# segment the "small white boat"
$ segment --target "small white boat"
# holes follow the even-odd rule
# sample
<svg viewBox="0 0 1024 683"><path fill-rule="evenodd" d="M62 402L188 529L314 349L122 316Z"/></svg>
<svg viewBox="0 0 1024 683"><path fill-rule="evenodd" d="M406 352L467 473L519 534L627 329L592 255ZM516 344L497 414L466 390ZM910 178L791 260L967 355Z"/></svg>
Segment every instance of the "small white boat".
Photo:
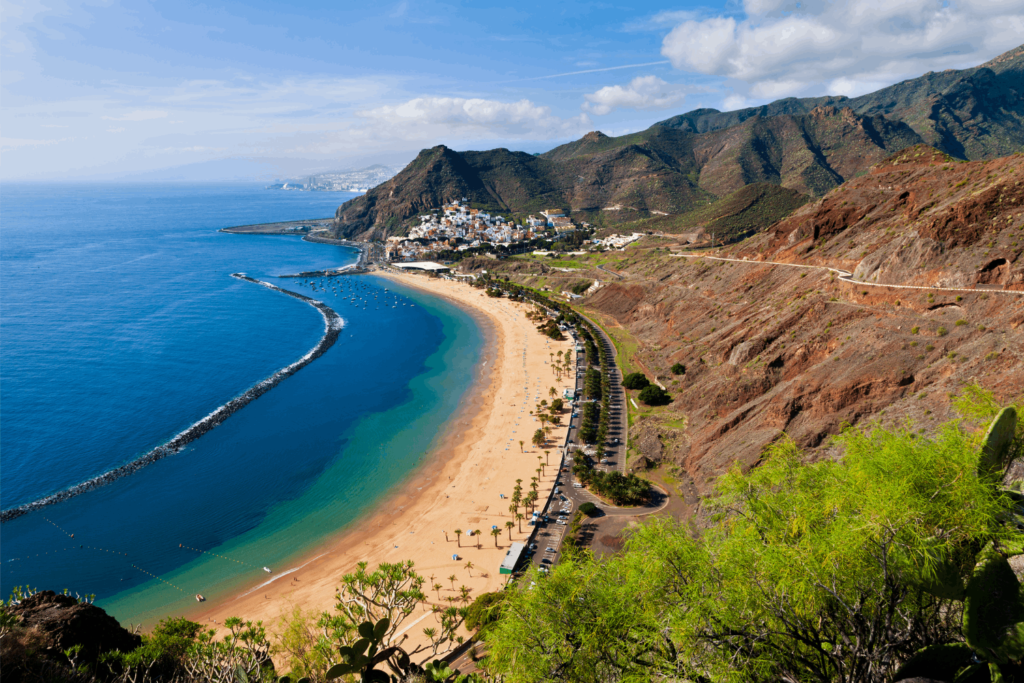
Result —
<svg viewBox="0 0 1024 683"><path fill-rule="evenodd" d="M269 568L264 566L263 569L264 571L268 573L272 573L272 570Z"/></svg>

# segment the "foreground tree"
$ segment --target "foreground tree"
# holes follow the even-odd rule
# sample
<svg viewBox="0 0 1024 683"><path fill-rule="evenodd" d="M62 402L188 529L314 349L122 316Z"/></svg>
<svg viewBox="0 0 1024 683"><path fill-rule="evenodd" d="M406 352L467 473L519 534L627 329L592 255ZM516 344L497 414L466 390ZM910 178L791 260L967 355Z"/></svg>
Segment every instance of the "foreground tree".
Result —
<svg viewBox="0 0 1024 683"><path fill-rule="evenodd" d="M707 502L717 522L695 540L688 528L659 518L649 521L628 539L625 553L604 561L572 553L544 577L510 590L489 639L489 668L509 682L552 680L621 680L800 681L885 683L912 675L934 675L935 666L947 666L943 680L1010 681L1022 673L1019 662L1024 655L1024 601L1005 556L1024 552L1024 536L1013 522L1020 514L1024 496L1000 486L1006 461L1022 451L1022 432L1007 428L1004 416L1002 444L962 422L949 423L930 440L908 429L849 429L836 440L843 460L806 463L794 442L783 440L769 449L762 465L747 474L735 468L719 484L719 495Z"/></svg>

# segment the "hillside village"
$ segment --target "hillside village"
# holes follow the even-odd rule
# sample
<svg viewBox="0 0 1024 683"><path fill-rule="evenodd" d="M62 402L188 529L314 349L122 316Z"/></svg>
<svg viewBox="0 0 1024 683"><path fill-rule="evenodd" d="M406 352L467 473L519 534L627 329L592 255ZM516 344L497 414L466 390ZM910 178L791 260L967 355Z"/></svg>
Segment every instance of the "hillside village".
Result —
<svg viewBox="0 0 1024 683"><path fill-rule="evenodd" d="M508 246L530 242L539 239L557 239L565 237L577 231L577 226L562 210L554 209L540 212L540 217L530 215L525 220L525 226L499 215L492 215L481 209L470 208L465 198L445 204L441 209L419 216L421 224L411 227L407 236L388 236L386 248L387 259L391 261L414 261L439 251L453 250L462 252L487 245L501 245ZM586 222L578 226L583 229L590 228Z"/></svg>

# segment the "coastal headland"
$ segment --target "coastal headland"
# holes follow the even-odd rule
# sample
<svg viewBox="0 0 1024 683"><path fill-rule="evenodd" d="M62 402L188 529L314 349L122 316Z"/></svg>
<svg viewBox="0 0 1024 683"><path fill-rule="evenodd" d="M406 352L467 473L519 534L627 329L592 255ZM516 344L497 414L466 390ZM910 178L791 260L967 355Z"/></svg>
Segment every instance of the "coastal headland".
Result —
<svg viewBox="0 0 1024 683"><path fill-rule="evenodd" d="M469 285L415 275L380 273L384 277L443 298L478 315L489 345L476 384L449 425L434 455L369 515L341 532L337 537L275 573L274 578L247 586L234 595L199 606L190 617L216 627L231 615L261 621L273 631L298 607L305 611L332 611L340 578L365 560L373 569L378 563L412 560L418 573L429 580L424 589L431 604L448 607L447 597L458 596L461 585L470 589L471 598L500 588L507 580L498 570L512 542L525 542L530 536L529 511L520 523L509 509L517 479L526 491L541 465L538 511L544 508L556 480L569 414L550 433L543 447L533 446L532 437L541 424L532 413L541 400L550 401L552 387L558 395L574 385L574 377L557 378L550 363L553 355L572 348L571 340L555 341L541 334L526 314L533 306L490 297ZM422 628L437 625L430 611L410 616L404 627L413 643L423 639ZM491 534L492 527L501 531L497 538Z"/></svg>
<svg viewBox="0 0 1024 683"><path fill-rule="evenodd" d="M236 234L274 234L303 235L314 231L329 229L333 223L333 217L257 224L229 227L220 229L220 232Z"/></svg>

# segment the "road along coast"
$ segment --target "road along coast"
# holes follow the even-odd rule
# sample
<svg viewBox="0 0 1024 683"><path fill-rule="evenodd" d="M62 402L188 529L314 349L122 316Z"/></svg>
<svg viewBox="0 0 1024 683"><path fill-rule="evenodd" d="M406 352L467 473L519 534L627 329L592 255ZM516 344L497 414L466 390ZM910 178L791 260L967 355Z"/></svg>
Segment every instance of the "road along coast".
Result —
<svg viewBox="0 0 1024 683"><path fill-rule="evenodd" d="M272 631L280 631L282 618L296 610L332 611L341 577L365 560L373 570L380 562L414 561L416 571L428 580L424 588L430 603L448 608L447 597L459 597L461 585L470 589L469 599L500 588L508 578L498 570L512 542L525 542L534 528L528 525L530 509L518 508L523 520L517 520L509 508L517 478L526 494L541 462L547 462L538 484L539 501L546 501L556 478L569 415L563 412L562 423L551 431L544 447L534 447L532 437L541 424L533 415L536 404L575 385L575 376L556 378L551 365L552 355L572 349L571 340L555 341L541 334L525 314L534 306L491 297L465 284L406 274L379 275L445 299L481 317L486 338L478 379L431 457L369 515L352 524L329 541L276 571L273 579L253 582L235 594L197 607L190 617L215 627L232 615L262 621ZM415 613L404 624L411 642L423 641L422 629L438 625L430 612ZM492 526L501 530L497 538L491 535Z"/></svg>
<svg viewBox="0 0 1024 683"><path fill-rule="evenodd" d="M0 523L9 521L29 512L64 501L134 473L146 466L179 451L186 445L219 425L231 415L319 357L335 343L343 326L343 320L333 309L318 301L247 276L242 273L233 273L232 277L260 285L303 301L320 311L325 323L324 333L317 345L300 359L276 372L252 387L239 396L222 405L169 440L138 458L124 465L62 491L23 505L0 512Z"/></svg>

